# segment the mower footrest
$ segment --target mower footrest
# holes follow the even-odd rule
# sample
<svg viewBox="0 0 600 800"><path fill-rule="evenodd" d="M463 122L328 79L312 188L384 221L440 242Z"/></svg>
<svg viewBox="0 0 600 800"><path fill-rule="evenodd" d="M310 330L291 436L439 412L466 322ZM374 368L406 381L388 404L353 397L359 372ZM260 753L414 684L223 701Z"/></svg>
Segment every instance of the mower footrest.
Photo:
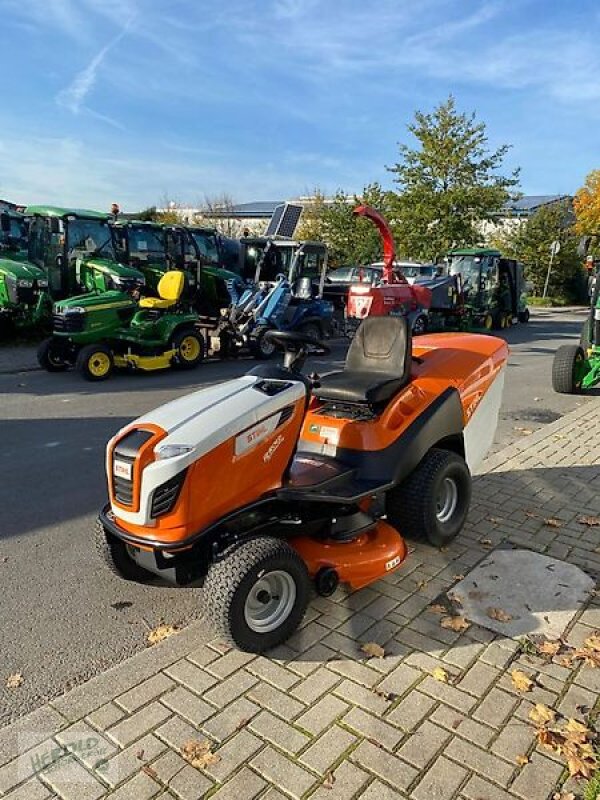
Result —
<svg viewBox="0 0 600 800"><path fill-rule="evenodd" d="M291 468L289 481L276 493L279 498L287 501L310 502L325 502L336 503L343 502L354 503L387 487L375 481L358 480L355 468L349 467L332 458L318 454L297 454Z"/></svg>

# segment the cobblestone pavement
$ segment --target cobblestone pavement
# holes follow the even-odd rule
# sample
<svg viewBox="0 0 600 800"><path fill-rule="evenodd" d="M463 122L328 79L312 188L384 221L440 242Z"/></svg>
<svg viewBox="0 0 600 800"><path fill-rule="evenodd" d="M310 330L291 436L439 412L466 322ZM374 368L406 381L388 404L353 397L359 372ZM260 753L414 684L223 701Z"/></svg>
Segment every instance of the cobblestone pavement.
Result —
<svg viewBox="0 0 600 800"><path fill-rule="evenodd" d="M268 657L256 657L204 641L201 622L75 689L0 732L0 797L12 800L100 800L159 800L312 798L319 800L410 798L414 800L548 800L560 786L579 797L583 788L567 777L563 761L536 745L527 712L538 701L576 719L598 702L600 671L584 666L570 668L522 653L517 643L472 624L463 634L440 627L440 617L428 606L496 547L511 543L578 564L597 580L600 570L600 529L577 522L580 514L600 515L600 404L595 400L496 455L475 479L473 505L465 531L444 552L418 544L401 570L363 591L313 600L301 630ZM578 613L566 636L576 646L600 626L600 600L595 596ZM180 756L180 748L189 739L208 739L220 760L196 770ZM512 686L509 672L517 666L535 680L533 690L521 695ZM365 641L383 645L385 657L367 658L360 648ZM447 671L450 681L443 684L431 675L437 666ZM521 766L517 756L529 757Z"/></svg>

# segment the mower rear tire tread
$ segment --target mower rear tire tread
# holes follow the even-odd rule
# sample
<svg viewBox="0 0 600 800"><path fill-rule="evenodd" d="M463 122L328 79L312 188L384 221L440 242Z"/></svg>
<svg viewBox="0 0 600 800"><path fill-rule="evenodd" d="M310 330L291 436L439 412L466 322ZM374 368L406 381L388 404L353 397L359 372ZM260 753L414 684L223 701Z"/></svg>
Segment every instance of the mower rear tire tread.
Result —
<svg viewBox="0 0 600 800"><path fill-rule="evenodd" d="M272 537L257 537L235 546L220 560L210 565L202 590L202 609L206 621L220 639L246 652L260 653L270 649L284 641L292 635L303 619L311 592L311 584L305 563L293 548L285 541ZM289 614L276 629L263 633L253 631L247 623L244 612L246 600L252 588L261 577L273 571L284 571L293 578L296 590L294 604Z"/></svg>
<svg viewBox="0 0 600 800"><path fill-rule="evenodd" d="M463 527L469 510L472 487L470 471L464 459L455 452L433 447L424 457L412 474L400 484L387 492L385 503L388 522L404 536L408 538L425 539L434 546L441 547L453 540ZM451 478L457 489L456 507L449 518L443 522L438 519L436 505L442 483L447 478Z"/></svg>
<svg viewBox="0 0 600 800"><path fill-rule="evenodd" d="M152 580L154 576L131 559L127 552L125 543L112 535L106 532L101 522L97 518L94 531L95 549L101 560L115 576L125 580L140 583L146 583Z"/></svg>
<svg viewBox="0 0 600 800"><path fill-rule="evenodd" d="M37 359L40 366L48 372L58 372L65 371L69 365L60 357L59 350L61 349L53 337L49 337L42 341L37 350Z"/></svg>
<svg viewBox="0 0 600 800"><path fill-rule="evenodd" d="M580 339L580 345L586 354L591 346L590 327L590 322L588 318L584 323L581 330Z"/></svg>
<svg viewBox="0 0 600 800"><path fill-rule="evenodd" d="M555 392L565 394L577 394L581 392L581 381L576 379L576 363L585 361L585 354L583 348L578 345L563 345L559 347L554 356L552 368L552 385ZM583 377L583 369L581 373Z"/></svg>

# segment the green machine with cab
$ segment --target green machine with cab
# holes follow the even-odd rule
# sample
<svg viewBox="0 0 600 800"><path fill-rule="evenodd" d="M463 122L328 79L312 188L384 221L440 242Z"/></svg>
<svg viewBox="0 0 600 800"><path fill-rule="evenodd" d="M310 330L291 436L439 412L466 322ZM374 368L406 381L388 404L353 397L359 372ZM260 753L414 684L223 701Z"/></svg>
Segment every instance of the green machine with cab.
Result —
<svg viewBox="0 0 600 800"><path fill-rule="evenodd" d="M448 255L449 275L458 277L460 284L459 293L464 300L464 310L469 327L483 328L488 330L505 328L516 322L526 322L530 319L526 301L526 283L522 264L516 260L503 257L498 250L486 248L461 248L450 251Z"/></svg>
<svg viewBox="0 0 600 800"><path fill-rule="evenodd" d="M0 215L0 329L32 327L49 318L51 303L48 296L48 280L44 271L28 260L27 237L27 220L22 214L11 210L1 210Z"/></svg>
<svg viewBox="0 0 600 800"><path fill-rule="evenodd" d="M145 277L141 271L118 261L109 214L89 210L37 205L26 207L25 214L29 222L28 258L31 262L44 270L47 276L49 292L53 300L60 300L88 293L101 293L109 291L128 292L145 284Z"/></svg>

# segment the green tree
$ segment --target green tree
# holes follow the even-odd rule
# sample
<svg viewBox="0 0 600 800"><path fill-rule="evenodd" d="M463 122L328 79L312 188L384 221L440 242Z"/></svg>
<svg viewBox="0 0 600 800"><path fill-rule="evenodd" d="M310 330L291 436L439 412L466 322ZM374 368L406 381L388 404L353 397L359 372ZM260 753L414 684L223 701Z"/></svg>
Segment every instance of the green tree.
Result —
<svg viewBox="0 0 600 800"><path fill-rule="evenodd" d="M382 258L382 249L379 234L371 222L352 214L352 210L359 204L370 205L388 217L392 208L392 200L391 193L383 191L379 183L373 183L366 186L360 195L350 195L339 189L331 199L326 198L322 191L316 189L313 201L305 206L301 221L296 235L298 239L322 241L328 245L330 264L335 267L343 265L367 264Z"/></svg>
<svg viewBox="0 0 600 800"><path fill-rule="evenodd" d="M480 239L479 224L501 208L509 196L509 190L518 185L519 169L507 176L500 173L509 145L503 145L494 150L489 148L485 122L476 122L475 113L470 115L458 112L454 98L450 97L430 113L416 112L414 122L407 127L417 140L417 147L400 144L400 161L388 168L398 188L393 215L399 249L406 255L419 259L434 260L456 246L475 244Z"/></svg>
<svg viewBox="0 0 600 800"><path fill-rule="evenodd" d="M572 226L572 212L569 203L557 203L543 206L527 220L522 222L515 221L513 225L498 233L493 239L492 244L508 257L516 258L524 264L527 279L533 283L533 295L542 296L550 260L551 246L554 241L560 242L560 249L553 260L547 294L552 297L561 297L571 301L580 300L585 281L581 258L578 254L579 237Z"/></svg>

